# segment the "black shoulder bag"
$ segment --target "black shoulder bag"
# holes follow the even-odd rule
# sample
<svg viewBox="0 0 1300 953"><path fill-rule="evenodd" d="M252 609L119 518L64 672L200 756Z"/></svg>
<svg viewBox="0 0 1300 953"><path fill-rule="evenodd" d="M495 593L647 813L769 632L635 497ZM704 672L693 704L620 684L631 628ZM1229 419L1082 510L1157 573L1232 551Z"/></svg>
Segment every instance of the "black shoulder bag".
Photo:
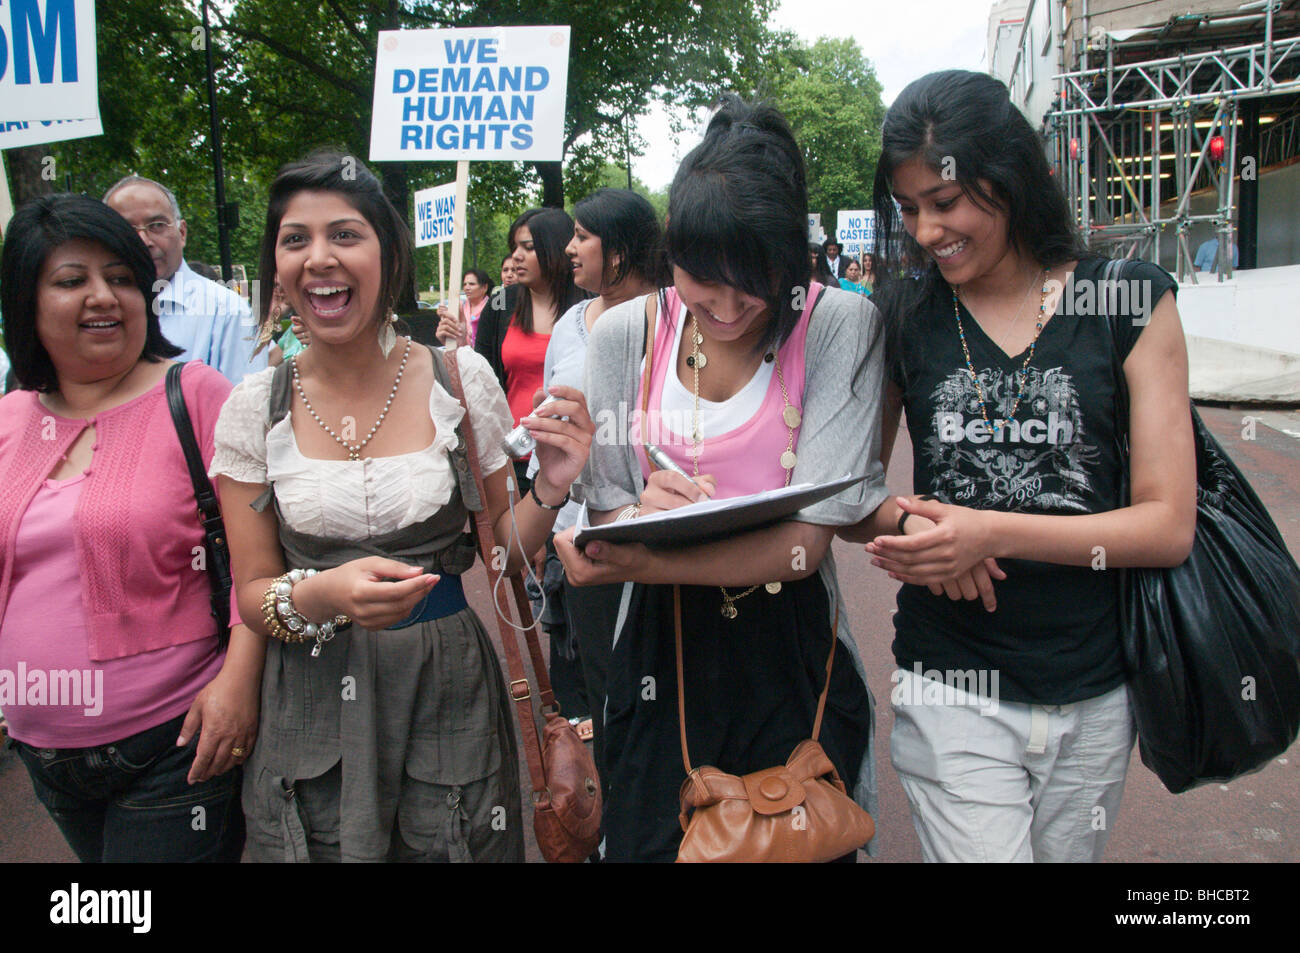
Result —
<svg viewBox="0 0 1300 953"><path fill-rule="evenodd" d="M230 600L232 585L229 553L223 519L214 489L207 475L188 412L181 386L181 364L174 364L167 370L165 388L169 409L186 460L205 537L206 564L212 591L211 596L212 615L217 620L219 645L224 648L228 645L230 632Z"/></svg>
<svg viewBox="0 0 1300 953"><path fill-rule="evenodd" d="M1259 498L1191 406L1197 474L1197 519L1193 551L1182 565L1172 568L1121 569L1119 606L1122 645L1138 730L1141 759L1175 795L1203 783L1227 781L1260 768L1294 743L1300 723L1300 570ZM1122 468L1121 505L1129 505L1128 391L1118 349L1118 317L1107 302L1108 290L1121 275L1123 261L1108 262L1098 300L1109 325L1116 387L1116 430Z"/></svg>

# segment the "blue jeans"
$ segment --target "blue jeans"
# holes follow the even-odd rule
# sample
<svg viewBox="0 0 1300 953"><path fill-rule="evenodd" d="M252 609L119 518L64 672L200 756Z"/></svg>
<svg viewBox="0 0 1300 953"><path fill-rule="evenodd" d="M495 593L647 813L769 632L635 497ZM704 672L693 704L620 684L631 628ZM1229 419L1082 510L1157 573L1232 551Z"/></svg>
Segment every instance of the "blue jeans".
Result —
<svg viewBox="0 0 1300 953"><path fill-rule="evenodd" d="M184 748L175 746L185 715L111 744L87 748L49 749L14 743L31 777L36 794L81 862L239 862L244 842L244 820L239 801L241 774L239 768L193 786L186 779L194 758L197 738Z"/></svg>

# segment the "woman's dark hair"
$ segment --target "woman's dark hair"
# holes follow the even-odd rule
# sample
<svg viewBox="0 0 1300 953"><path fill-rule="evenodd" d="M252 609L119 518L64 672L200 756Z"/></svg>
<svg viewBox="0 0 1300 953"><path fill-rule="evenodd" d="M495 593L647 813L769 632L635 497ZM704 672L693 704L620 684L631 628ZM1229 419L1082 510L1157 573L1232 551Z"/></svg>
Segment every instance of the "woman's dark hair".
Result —
<svg viewBox="0 0 1300 953"><path fill-rule="evenodd" d="M49 255L58 247L72 240L88 240L103 247L127 265L144 300L146 319L146 337L141 357L154 362L184 353L163 336L155 304L157 278L155 266L149 252L137 233L120 214L97 199L67 193L44 195L29 201L15 213L6 231L0 265L0 311L3 315L4 340L16 379L22 389L48 393L58 389L58 379L53 362L37 334L37 303L41 272Z"/></svg>
<svg viewBox="0 0 1300 953"><path fill-rule="evenodd" d="M782 113L763 105L749 105L729 93L708 125L703 141L684 158L671 187L665 242L668 263L702 281L724 284L766 302L772 318L758 348L763 351L786 340L801 316L804 295L795 290L806 287L810 271L807 232L807 188L803 156Z"/></svg>
<svg viewBox="0 0 1300 953"><path fill-rule="evenodd" d="M834 287L838 287L838 282L831 271L823 246L813 242L808 242L809 253L812 258L811 276L813 281Z"/></svg>
<svg viewBox="0 0 1300 953"><path fill-rule="evenodd" d="M889 328L888 354L896 361L906 318L928 297L946 287L934 261L906 232L892 194L892 177L898 167L916 157L957 183L969 200L984 208L1006 211L1010 241L1019 253L1049 267L1086 255L1067 201L1048 164L1042 141L1010 98L1005 85L986 74L956 69L929 74L907 85L887 111L882 130L882 150L876 169L873 200L877 230L876 278L886 293L877 297ZM920 265L919 281L905 274L905 263Z"/></svg>
<svg viewBox="0 0 1300 953"><path fill-rule="evenodd" d="M541 278L552 298L557 319L574 304L588 296L574 284L571 264L564 250L573 236L573 219L561 209L539 208L526 211L511 226L508 237L512 252L517 244L516 232L522 227L528 227L534 246ZM517 299L513 320L522 331L531 334L533 330L532 295L522 292Z"/></svg>
<svg viewBox="0 0 1300 953"><path fill-rule="evenodd" d="M574 209L574 218L577 224L600 239L603 258L603 276L610 276L609 284L617 285L631 275L660 288L665 287L671 280L664 253L661 227L653 206L643 197L628 189L602 188L578 202ZM618 255L618 264L611 269L610 261Z"/></svg>
<svg viewBox="0 0 1300 953"><path fill-rule="evenodd" d="M334 149L321 149L281 168L271 186L259 258L259 275L272 276L276 274L275 252L280 224L289 203L296 194L303 191L323 191L340 195L374 228L380 245L382 279L379 293L377 318L391 310L403 286L410 283L413 266L413 242L408 226L384 193L380 182L371 170L353 156ZM268 318L271 295L261 295L259 319L263 325Z"/></svg>
<svg viewBox="0 0 1300 953"><path fill-rule="evenodd" d="M465 270L463 278L471 275L474 276L479 284L485 287L485 295L490 295L495 283L490 276L485 270L477 268L470 268Z"/></svg>

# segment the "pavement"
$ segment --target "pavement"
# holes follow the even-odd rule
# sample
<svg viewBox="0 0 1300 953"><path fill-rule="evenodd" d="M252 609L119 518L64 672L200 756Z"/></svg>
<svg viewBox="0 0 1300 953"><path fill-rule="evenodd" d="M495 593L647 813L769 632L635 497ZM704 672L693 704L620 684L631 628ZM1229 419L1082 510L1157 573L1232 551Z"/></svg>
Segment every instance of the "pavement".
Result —
<svg viewBox="0 0 1300 953"><path fill-rule="evenodd" d="M1106 852L1106 862L1280 862L1300 860L1300 744L1258 772L1225 785L1209 785L1174 797L1141 763L1135 746L1123 800ZM888 743L893 719L888 701L894 664L890 649L896 584L871 566L861 547L836 541L835 556L855 636L877 704L878 773L880 780L876 863L920 862L920 851L903 791L889 762ZM1201 417L1252 484L1276 522L1293 556L1300 556L1300 412L1202 406ZM0 752L0 862L76 860L44 810L35 800L25 771L13 752ZM910 486L911 448L903 429L893 455L887 482L901 491ZM466 580L470 602L486 621L492 610L483 574L476 570ZM541 862L531 832L529 797L525 791L524 804L528 860ZM521 774L527 788L527 770L521 762Z"/></svg>

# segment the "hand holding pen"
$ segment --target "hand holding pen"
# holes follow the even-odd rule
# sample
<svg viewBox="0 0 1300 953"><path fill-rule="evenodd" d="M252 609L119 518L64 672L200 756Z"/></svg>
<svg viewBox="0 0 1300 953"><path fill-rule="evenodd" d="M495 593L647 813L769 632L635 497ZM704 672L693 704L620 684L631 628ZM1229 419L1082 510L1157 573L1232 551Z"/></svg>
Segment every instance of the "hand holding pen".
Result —
<svg viewBox="0 0 1300 953"><path fill-rule="evenodd" d="M716 494L717 482L713 476L705 474L693 479L660 448L648 443L644 445L647 456L657 469L653 470L640 499L641 515L672 509L710 498Z"/></svg>

